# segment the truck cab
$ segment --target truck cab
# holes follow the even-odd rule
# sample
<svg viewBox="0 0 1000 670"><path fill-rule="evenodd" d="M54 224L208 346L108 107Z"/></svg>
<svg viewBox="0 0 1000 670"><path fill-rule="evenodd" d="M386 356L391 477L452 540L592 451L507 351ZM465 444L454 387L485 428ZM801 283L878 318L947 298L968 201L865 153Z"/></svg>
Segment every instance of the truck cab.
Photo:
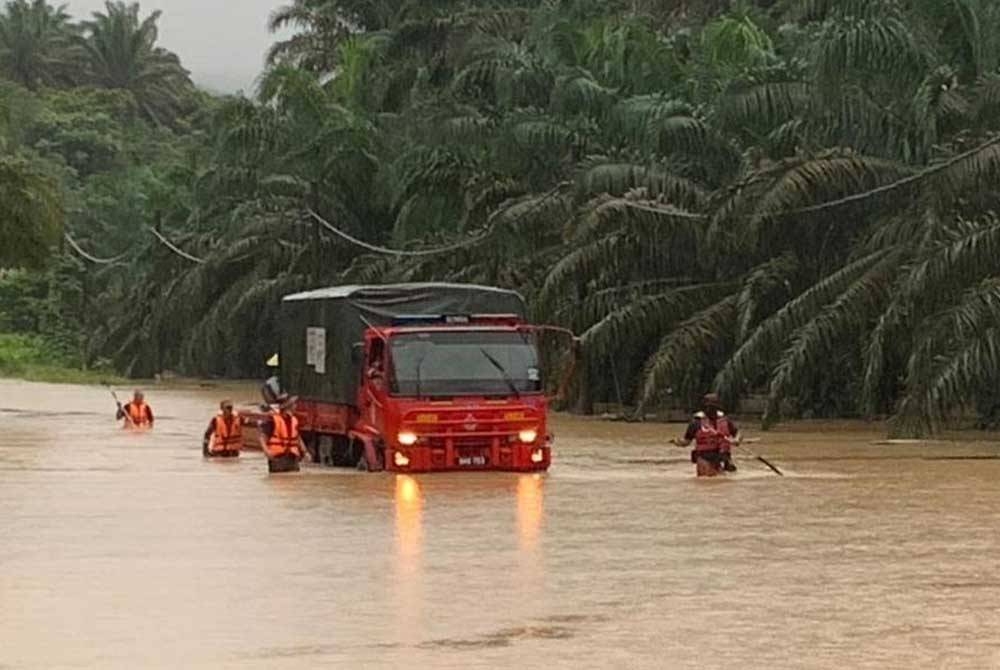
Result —
<svg viewBox="0 0 1000 670"><path fill-rule="evenodd" d="M546 429L547 401L544 395L535 332L516 315L441 315L397 318L388 328L372 328L365 332L363 377L357 402L359 411L358 429L376 437L385 469L409 472L482 469L533 471L546 469L551 461L551 437Z"/></svg>

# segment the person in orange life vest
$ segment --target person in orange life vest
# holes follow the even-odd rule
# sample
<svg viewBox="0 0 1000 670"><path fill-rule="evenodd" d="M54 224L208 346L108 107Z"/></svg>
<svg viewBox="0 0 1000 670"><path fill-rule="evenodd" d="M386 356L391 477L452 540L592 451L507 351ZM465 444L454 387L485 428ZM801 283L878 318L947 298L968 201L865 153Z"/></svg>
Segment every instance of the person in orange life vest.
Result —
<svg viewBox="0 0 1000 670"><path fill-rule="evenodd" d="M123 406L119 406L116 415L116 420L126 419L123 427L128 428L152 428L154 421L153 413L149 405L144 402L144 393L135 389L132 400Z"/></svg>
<svg viewBox="0 0 1000 670"><path fill-rule="evenodd" d="M733 473L737 469L731 458L731 445L740 443L739 428L721 410L719 397L712 392L703 397L702 410L695 414L686 431L683 439L673 441L679 446L686 446L695 440L695 448L691 454L692 463L696 464L699 475L716 475L722 470Z"/></svg>
<svg viewBox="0 0 1000 670"><path fill-rule="evenodd" d="M299 470L299 463L305 456L307 452L299 431L298 420L295 414L297 397L282 396L279 409L273 410L267 418L259 422L259 437L261 445L268 459L269 473L293 472Z"/></svg>
<svg viewBox="0 0 1000 670"><path fill-rule="evenodd" d="M204 434L203 445L203 456L228 458L238 456L242 447L242 427L239 415L233 411L233 403L229 400L225 400L220 403L220 412L210 422Z"/></svg>

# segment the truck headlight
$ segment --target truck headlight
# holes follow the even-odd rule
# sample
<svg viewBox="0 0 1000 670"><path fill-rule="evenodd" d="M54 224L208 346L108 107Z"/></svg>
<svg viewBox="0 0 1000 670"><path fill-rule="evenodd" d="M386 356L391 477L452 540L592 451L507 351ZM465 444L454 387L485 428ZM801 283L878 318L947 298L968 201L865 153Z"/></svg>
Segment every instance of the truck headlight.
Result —
<svg viewBox="0 0 1000 670"><path fill-rule="evenodd" d="M531 454L531 461L534 463L541 463L544 459L544 453L542 449L534 449Z"/></svg>
<svg viewBox="0 0 1000 670"><path fill-rule="evenodd" d="M402 452L396 451L394 454L394 462L397 467L406 467L410 464L410 460L407 455Z"/></svg>
<svg viewBox="0 0 1000 670"><path fill-rule="evenodd" d="M531 429L526 429L520 431L518 435L519 439L526 444L530 444L535 442L538 436L537 430Z"/></svg>
<svg viewBox="0 0 1000 670"><path fill-rule="evenodd" d="M415 433L408 431L402 431L397 436L397 440L400 445L405 446L411 446L417 443L418 437Z"/></svg>

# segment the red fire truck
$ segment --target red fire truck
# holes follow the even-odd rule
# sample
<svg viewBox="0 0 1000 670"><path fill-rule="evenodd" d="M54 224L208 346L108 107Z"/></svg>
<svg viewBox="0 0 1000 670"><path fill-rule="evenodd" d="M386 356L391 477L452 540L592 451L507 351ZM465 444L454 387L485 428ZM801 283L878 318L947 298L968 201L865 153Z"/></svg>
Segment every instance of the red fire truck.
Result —
<svg viewBox="0 0 1000 670"><path fill-rule="evenodd" d="M426 283L374 286L337 286L286 296L281 303L280 381L283 392L299 397L297 412L303 437L315 461L328 465L407 472L498 470L526 472L547 470L551 462L551 440L547 424L548 399L544 396L538 342L540 328L527 323L524 300L516 292L489 287L457 284ZM248 441L257 442L253 429L261 415L243 414Z"/></svg>

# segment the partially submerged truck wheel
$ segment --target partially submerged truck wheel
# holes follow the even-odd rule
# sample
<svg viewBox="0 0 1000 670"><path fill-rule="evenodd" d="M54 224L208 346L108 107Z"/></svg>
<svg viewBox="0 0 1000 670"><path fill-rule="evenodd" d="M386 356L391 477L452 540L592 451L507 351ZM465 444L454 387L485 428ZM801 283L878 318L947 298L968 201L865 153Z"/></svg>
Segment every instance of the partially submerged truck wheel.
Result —
<svg viewBox="0 0 1000 670"><path fill-rule="evenodd" d="M544 396L535 328L525 322L525 303L518 293L489 287L449 284L406 284L381 286L339 286L286 296L281 305L280 377L283 391L299 397L298 414L304 439L315 459L326 465L356 467L372 471L422 472L468 470L545 471L551 463L551 439L547 427L547 400Z"/></svg>

